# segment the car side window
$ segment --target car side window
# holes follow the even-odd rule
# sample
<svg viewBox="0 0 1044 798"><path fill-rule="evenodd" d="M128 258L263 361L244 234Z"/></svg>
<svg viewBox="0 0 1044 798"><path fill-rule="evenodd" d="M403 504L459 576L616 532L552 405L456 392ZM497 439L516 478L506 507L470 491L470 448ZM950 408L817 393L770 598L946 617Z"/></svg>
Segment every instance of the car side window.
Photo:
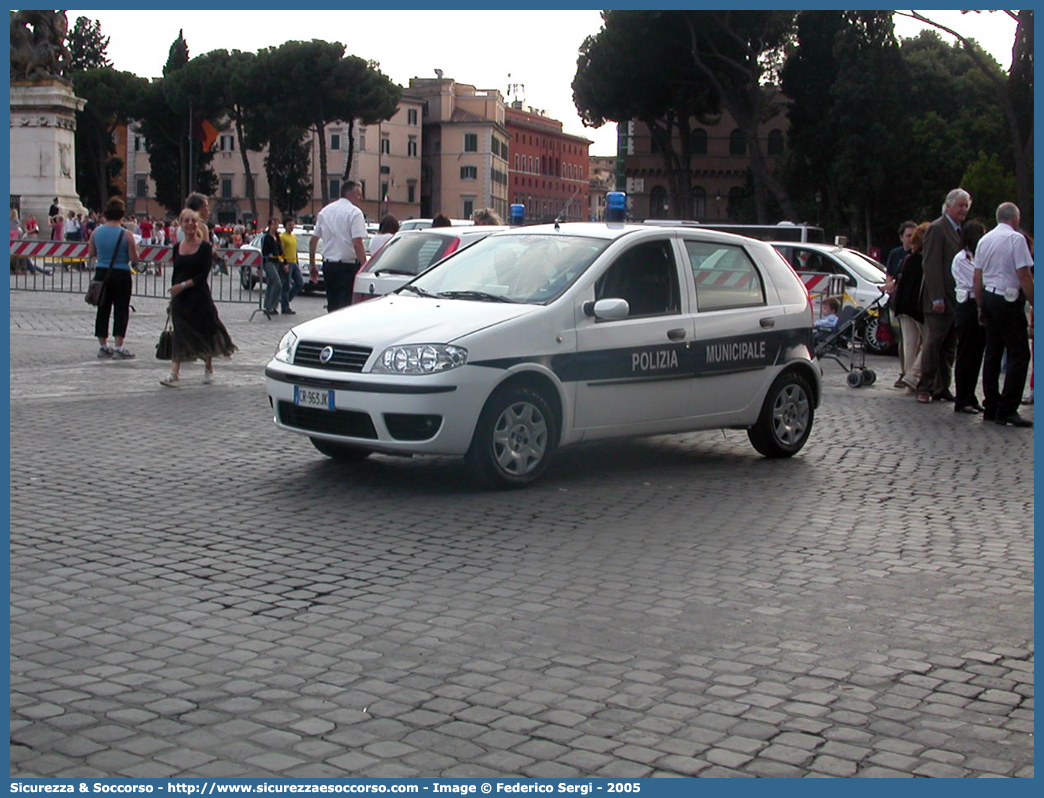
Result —
<svg viewBox="0 0 1044 798"><path fill-rule="evenodd" d="M727 309L762 306L766 304L764 288L760 274L742 247L732 245L686 240L685 245L695 280L698 312Z"/></svg>
<svg viewBox="0 0 1044 798"><path fill-rule="evenodd" d="M625 299L630 307L628 317L676 314L680 312L680 293L677 268L669 239L641 243L624 252L595 283L595 299L618 298Z"/></svg>

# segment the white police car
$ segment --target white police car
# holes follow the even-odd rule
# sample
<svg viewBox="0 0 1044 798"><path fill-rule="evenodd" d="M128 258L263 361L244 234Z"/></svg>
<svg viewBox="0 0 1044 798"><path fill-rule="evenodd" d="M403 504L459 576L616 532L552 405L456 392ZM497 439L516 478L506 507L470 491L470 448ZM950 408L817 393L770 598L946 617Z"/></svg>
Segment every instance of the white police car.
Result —
<svg viewBox="0 0 1044 798"><path fill-rule="evenodd" d="M358 460L372 453L461 455L478 481L501 486L527 485L541 475L557 447L598 439L722 428L745 429L756 450L772 458L798 453L809 436L820 397L820 367L811 350L812 306L801 280L774 248L753 239L705 230L617 224L578 223L517 228L492 235L448 257L392 294L301 324L286 334L266 370L267 389L278 426L308 436L319 451L338 460Z"/></svg>

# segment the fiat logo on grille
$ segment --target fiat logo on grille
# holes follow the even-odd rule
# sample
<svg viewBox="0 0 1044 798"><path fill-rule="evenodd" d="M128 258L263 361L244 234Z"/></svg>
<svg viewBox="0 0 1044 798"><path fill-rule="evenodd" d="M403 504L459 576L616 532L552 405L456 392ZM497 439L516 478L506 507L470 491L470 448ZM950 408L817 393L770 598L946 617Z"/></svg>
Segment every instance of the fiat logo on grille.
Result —
<svg viewBox="0 0 1044 798"><path fill-rule="evenodd" d="M319 355L319 361L324 364L327 364L332 358L334 354L334 348L331 346L325 346L321 351Z"/></svg>

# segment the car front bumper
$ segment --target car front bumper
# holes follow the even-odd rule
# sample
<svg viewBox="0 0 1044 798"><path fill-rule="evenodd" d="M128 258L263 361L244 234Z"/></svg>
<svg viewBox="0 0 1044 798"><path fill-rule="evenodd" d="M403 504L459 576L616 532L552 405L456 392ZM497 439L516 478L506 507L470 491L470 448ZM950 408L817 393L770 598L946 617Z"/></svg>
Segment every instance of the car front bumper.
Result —
<svg viewBox="0 0 1044 798"><path fill-rule="evenodd" d="M484 404L502 372L491 368L466 366L438 374L419 376L335 372L300 367L272 361L265 370L267 390L277 425L294 432L334 442L396 454L463 455L470 446L477 420ZM319 409L295 404L297 389L333 392L333 409Z"/></svg>

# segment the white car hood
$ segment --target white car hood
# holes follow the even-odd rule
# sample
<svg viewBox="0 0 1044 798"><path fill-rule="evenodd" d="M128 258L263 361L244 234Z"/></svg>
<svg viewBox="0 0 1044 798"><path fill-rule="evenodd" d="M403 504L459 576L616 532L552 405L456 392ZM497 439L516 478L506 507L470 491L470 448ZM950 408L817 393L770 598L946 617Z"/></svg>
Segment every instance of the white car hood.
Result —
<svg viewBox="0 0 1044 798"><path fill-rule="evenodd" d="M464 336L503 322L541 310L542 306L537 305L427 298L399 295L390 295L348 307L297 326L293 330L300 340L377 348L398 344L421 343L451 343Z"/></svg>

